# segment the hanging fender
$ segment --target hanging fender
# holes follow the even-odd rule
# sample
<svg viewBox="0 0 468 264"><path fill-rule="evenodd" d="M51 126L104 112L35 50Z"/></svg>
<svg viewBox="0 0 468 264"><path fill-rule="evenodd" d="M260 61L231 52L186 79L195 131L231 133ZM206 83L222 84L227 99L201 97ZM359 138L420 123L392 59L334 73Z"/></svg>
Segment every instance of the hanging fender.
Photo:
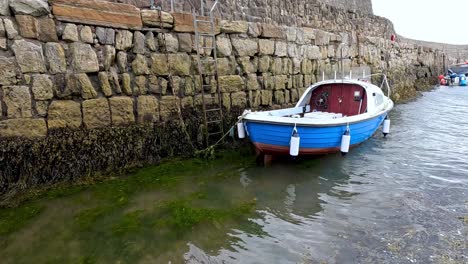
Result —
<svg viewBox="0 0 468 264"><path fill-rule="evenodd" d="M299 155L300 145L300 139L296 126L296 124L293 130L290 142L290 155L294 157L296 157Z"/></svg>
<svg viewBox="0 0 468 264"><path fill-rule="evenodd" d="M237 130L239 139L244 139L246 137L245 132L244 124L243 124L242 120L237 123Z"/></svg>
<svg viewBox="0 0 468 264"><path fill-rule="evenodd" d="M385 138L390 132L391 120L390 120L387 115L383 123L383 127L382 131Z"/></svg>
<svg viewBox="0 0 468 264"><path fill-rule="evenodd" d="M350 131L349 126L348 126L345 132L342 137L340 150L343 156L344 156L349 152L351 139Z"/></svg>

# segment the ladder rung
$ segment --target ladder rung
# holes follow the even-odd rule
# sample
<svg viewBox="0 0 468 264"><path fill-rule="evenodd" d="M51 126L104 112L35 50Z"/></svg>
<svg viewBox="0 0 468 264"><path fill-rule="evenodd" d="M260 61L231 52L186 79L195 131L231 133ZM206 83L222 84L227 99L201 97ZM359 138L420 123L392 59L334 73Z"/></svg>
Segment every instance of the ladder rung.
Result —
<svg viewBox="0 0 468 264"><path fill-rule="evenodd" d="M208 121L207 124L211 124L218 123L222 122L222 120L214 120L212 121Z"/></svg>
<svg viewBox="0 0 468 264"><path fill-rule="evenodd" d="M199 14L195 14L194 17L197 18L204 18L206 19L204 20L209 19L208 12L204 12L208 14L207 15L203 14L204 15Z"/></svg>
<svg viewBox="0 0 468 264"><path fill-rule="evenodd" d="M209 109L205 111L207 112L214 112L219 111L222 109L220 108L212 108L214 109Z"/></svg>
<svg viewBox="0 0 468 264"><path fill-rule="evenodd" d="M204 95L203 95L201 91L197 93L195 93L195 96L204 96L205 99L206 98L210 98L208 99L217 98L217 94L215 92L211 93L210 93L207 91L205 91ZM216 87L214 86L213 86L211 87ZM206 86L205 84L204 86ZM213 94L215 95L212 95Z"/></svg>
<svg viewBox="0 0 468 264"><path fill-rule="evenodd" d="M211 23L211 21L209 20L202 20L196 19L196 21L195 19L196 23L201 23L199 22L206 23Z"/></svg>
<svg viewBox="0 0 468 264"><path fill-rule="evenodd" d="M197 48L206 49L214 49L214 47L199 47ZM193 48L196 49L196 47Z"/></svg>
<svg viewBox="0 0 468 264"><path fill-rule="evenodd" d="M197 35L202 36L213 37L214 39L215 35L214 34L208 33L200 33Z"/></svg>
<svg viewBox="0 0 468 264"><path fill-rule="evenodd" d="M211 136L221 134L224 132L220 131L218 132L208 133L208 136Z"/></svg>
<svg viewBox="0 0 468 264"><path fill-rule="evenodd" d="M201 59L200 62L214 62L217 60L211 59Z"/></svg>

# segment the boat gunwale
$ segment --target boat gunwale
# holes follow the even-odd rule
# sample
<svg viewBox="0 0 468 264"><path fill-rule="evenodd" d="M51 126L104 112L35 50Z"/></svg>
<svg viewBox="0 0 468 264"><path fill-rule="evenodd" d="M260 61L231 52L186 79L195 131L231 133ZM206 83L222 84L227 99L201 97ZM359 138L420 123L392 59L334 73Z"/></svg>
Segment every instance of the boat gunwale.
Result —
<svg viewBox="0 0 468 264"><path fill-rule="evenodd" d="M339 123L308 123L302 123L294 122L283 120L278 121L266 120L260 120L253 117L249 117L249 115L244 116L241 120L248 122L263 123L281 125L293 126L302 127L330 127L348 125L359 123L373 119L386 113L387 114L393 109L394 105L393 101L389 99L391 103L385 109L378 112L368 117L357 120L341 122ZM299 120L304 120L303 118L299 119L290 117L280 117L284 119ZM257 118L263 118L267 117L270 118L274 116L262 116L258 115ZM318 121L313 119L308 119L312 121ZM338 119L346 119L345 117ZM337 119L330 119L333 120L339 120ZM324 121L321 118L320 121ZM360 115L354 116L356 117ZM364 113L367 114L369 113ZM363 115L365 114L360 114Z"/></svg>

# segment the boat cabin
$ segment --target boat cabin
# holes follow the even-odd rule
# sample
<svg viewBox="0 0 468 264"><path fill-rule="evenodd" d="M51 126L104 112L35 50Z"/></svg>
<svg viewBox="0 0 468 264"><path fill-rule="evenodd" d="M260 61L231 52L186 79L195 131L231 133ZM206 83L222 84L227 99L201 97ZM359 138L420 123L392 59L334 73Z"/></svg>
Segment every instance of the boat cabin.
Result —
<svg viewBox="0 0 468 264"><path fill-rule="evenodd" d="M360 114L366 111L367 103L367 98L365 90L362 86L355 84L333 83L331 84L325 84L318 87L312 91L309 103L313 112L320 112L339 113L345 116L351 116Z"/></svg>
<svg viewBox="0 0 468 264"><path fill-rule="evenodd" d="M317 83L308 88L299 100L294 108L257 112L251 113L257 116L266 116L274 118L294 118L296 123L301 123L316 122L322 123L334 118L336 122L342 122L338 119L345 118L352 118L346 121L358 120L360 115L372 115L386 109L385 98L382 90L378 87L368 82L357 80L329 80Z"/></svg>
<svg viewBox="0 0 468 264"><path fill-rule="evenodd" d="M384 99L384 95L381 89L367 82L352 80L332 80L318 83L310 87L305 93L299 101L296 107L307 107L310 113L305 113L304 116L310 118L314 116L325 118L331 118L350 117L374 111L383 107Z"/></svg>

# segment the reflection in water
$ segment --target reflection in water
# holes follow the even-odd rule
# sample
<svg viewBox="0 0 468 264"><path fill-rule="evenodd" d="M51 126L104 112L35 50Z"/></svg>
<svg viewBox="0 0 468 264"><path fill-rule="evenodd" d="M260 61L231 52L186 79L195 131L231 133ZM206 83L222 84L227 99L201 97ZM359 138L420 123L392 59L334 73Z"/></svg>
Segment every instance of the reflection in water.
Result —
<svg viewBox="0 0 468 264"><path fill-rule="evenodd" d="M345 159L332 155L313 160L318 163L310 166L302 164L276 164L271 168L248 168L240 179L249 179L248 184L243 184L258 198L258 209L261 216L250 220L260 225L267 236L252 235L239 229L230 234L240 240L234 250L221 250L214 259L234 263L318 263L322 261L330 263L466 263L468 254L466 249L468 204L468 140L465 129L468 118L468 90L461 88L443 88L425 95L417 101L398 106L392 114L393 130L389 139L378 134L355 150ZM206 256L205 252L189 250L186 256Z"/></svg>
<svg viewBox="0 0 468 264"><path fill-rule="evenodd" d="M465 132L468 121L468 90L464 88L448 88L444 87L407 104L398 106L391 114L393 127L390 137L384 138L379 133L343 158L339 155L330 155L306 160L278 162L267 168L257 167L239 157L239 162L231 161L201 170L188 170L181 174L176 184L163 185L153 189L125 192L130 187L121 185L117 196L112 193L110 207L101 200L107 196L92 189L61 198L36 202L47 209L23 228L0 238L0 256L4 263L29 263L33 258L36 263L45 263L53 260L65 262L132 263L386 263L466 263L468 254L466 248L468 213L468 139ZM84 215L94 221L84 230L74 230L77 219L82 221L83 212L99 205L99 211ZM255 212L248 213L240 205L255 201Z"/></svg>

